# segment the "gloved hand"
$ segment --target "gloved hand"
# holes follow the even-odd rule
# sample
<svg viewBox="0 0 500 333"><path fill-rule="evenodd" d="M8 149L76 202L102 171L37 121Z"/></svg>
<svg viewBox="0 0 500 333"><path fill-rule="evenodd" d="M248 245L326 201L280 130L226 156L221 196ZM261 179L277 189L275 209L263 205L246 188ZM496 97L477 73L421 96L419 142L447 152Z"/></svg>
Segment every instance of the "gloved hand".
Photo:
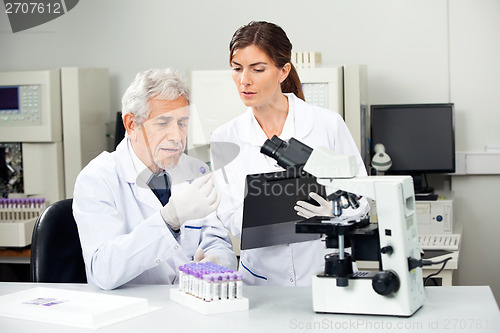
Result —
<svg viewBox="0 0 500 333"><path fill-rule="evenodd" d="M182 225L188 220L203 218L214 211L218 206L220 202L220 195L215 190L213 183L213 174L210 173L194 180L192 183L172 193L168 203L162 208L160 212L164 220L170 227L174 231L179 230Z"/></svg>
<svg viewBox="0 0 500 333"><path fill-rule="evenodd" d="M333 216L333 202L325 199L316 193L312 192L308 195L320 205L318 206L302 201L297 201L296 205L294 208L299 216L306 218L310 218L316 216Z"/></svg>
<svg viewBox="0 0 500 333"><path fill-rule="evenodd" d="M218 256L214 254L205 255L204 251L200 248L198 248L195 253L194 260L195 263L201 262L202 263L207 262L211 262L218 265L221 265L220 261Z"/></svg>

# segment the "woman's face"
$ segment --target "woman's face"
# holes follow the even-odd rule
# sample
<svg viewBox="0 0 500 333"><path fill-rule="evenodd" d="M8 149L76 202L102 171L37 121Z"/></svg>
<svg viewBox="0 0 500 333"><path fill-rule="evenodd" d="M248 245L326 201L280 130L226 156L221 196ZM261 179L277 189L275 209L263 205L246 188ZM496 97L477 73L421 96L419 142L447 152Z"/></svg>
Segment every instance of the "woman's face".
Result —
<svg viewBox="0 0 500 333"><path fill-rule="evenodd" d="M281 68L276 67L275 63L269 58L267 54L258 47L254 45L250 46L234 51L231 63L232 73L232 77L238 90L241 99L247 107L260 107L268 105L278 100L282 93L280 84L285 80L288 75L291 66L288 64Z"/></svg>

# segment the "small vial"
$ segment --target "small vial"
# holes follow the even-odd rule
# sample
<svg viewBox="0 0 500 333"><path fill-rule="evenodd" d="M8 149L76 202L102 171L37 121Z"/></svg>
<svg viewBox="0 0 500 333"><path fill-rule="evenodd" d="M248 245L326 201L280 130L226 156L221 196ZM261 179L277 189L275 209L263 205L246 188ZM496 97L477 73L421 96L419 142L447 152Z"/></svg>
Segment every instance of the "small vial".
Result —
<svg viewBox="0 0 500 333"><path fill-rule="evenodd" d="M203 276L204 284L204 299L207 303L208 302L212 301L213 293L213 287L212 289L213 283L213 279L211 275L210 274L206 274Z"/></svg>
<svg viewBox="0 0 500 333"><path fill-rule="evenodd" d="M204 281L203 279L204 275L202 271L199 271L198 274L197 278L198 280L198 289L197 293L198 297L199 298L203 299L204 297L204 288L205 286Z"/></svg>
<svg viewBox="0 0 500 333"><path fill-rule="evenodd" d="M180 266L179 269L179 283L178 287L179 291L183 291L184 279L184 274L185 276L184 270L184 266Z"/></svg>
<svg viewBox="0 0 500 333"><path fill-rule="evenodd" d="M190 268L188 268L188 276L186 288L186 293L191 294L192 294L193 284L193 278L194 278L192 274L193 274L193 270Z"/></svg>
<svg viewBox="0 0 500 333"><path fill-rule="evenodd" d="M183 288L185 293L189 293L190 289L191 277L191 271L189 267L186 267L185 271L184 284Z"/></svg>
<svg viewBox="0 0 500 333"><path fill-rule="evenodd" d="M212 273L213 281L213 300L215 301L219 301L220 295L220 284L219 280L220 274L216 273L214 273L213 275Z"/></svg>
<svg viewBox="0 0 500 333"><path fill-rule="evenodd" d="M199 297L199 272L195 271L193 275L192 296Z"/></svg>
<svg viewBox="0 0 500 333"><path fill-rule="evenodd" d="M228 299L232 300L236 298L236 274L237 273L233 272L229 274L228 287Z"/></svg>
<svg viewBox="0 0 500 333"><path fill-rule="evenodd" d="M227 300L228 296L228 278L227 273L221 273L221 279L220 286L221 290L220 295L221 300Z"/></svg>
<svg viewBox="0 0 500 333"><path fill-rule="evenodd" d="M238 272L236 272L236 297L237 299L241 299L243 297L242 292L243 286L242 277L242 273Z"/></svg>

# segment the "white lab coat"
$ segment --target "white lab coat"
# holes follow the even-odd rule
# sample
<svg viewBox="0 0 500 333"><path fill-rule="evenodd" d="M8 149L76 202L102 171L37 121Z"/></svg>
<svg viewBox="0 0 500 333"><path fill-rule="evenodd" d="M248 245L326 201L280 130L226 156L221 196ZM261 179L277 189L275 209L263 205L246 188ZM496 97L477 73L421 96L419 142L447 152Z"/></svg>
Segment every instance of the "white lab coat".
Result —
<svg viewBox="0 0 500 333"><path fill-rule="evenodd" d="M126 283L151 284L175 284L179 266L192 260L196 250L200 247L208 254L217 254L223 266L236 269L236 258L227 232L217 218L215 212L203 219L187 221L182 227L179 234L175 235L167 226L160 214L162 205L153 192L143 183L137 180L138 175L128 149L128 140L126 137L112 153L104 152L89 163L79 175L75 183L73 211L77 224L82 247L88 281L104 289L113 289ZM187 182L200 175L200 168L207 168L203 162L183 154L177 166L170 174L174 183L171 189L173 195L180 186L188 186Z"/></svg>
<svg viewBox="0 0 500 333"><path fill-rule="evenodd" d="M249 107L244 114L221 126L214 131L211 138L212 144L219 142L229 142L237 144L240 148L239 155L222 169L215 171L215 186L222 196L221 204L218 209L218 215L226 227L235 237L240 237L242 220L245 183L245 178L247 174L270 172L280 170L270 162L270 158L259 152L264 141L259 144L255 144L253 127L255 120L252 111ZM310 285L312 275L324 270L324 255L334 251L326 248L321 240L310 241L241 251L240 268L245 283L255 285ZM293 94L285 94L288 98L290 106L293 110L294 138L313 148L325 146L340 154L357 155L359 175L366 175L364 164L347 127L340 115L333 111L308 104ZM369 210L368 202L362 198L361 206L355 212L351 209L345 210L343 216L365 213Z"/></svg>

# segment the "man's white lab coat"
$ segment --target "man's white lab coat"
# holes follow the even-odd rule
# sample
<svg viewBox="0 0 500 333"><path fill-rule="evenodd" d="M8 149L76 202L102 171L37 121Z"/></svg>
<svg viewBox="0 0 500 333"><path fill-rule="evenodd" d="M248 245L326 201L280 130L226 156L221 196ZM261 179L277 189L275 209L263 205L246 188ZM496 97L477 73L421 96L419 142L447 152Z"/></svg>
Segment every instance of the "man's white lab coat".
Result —
<svg viewBox="0 0 500 333"><path fill-rule="evenodd" d="M78 176L75 185L73 211L78 227L83 253L88 281L104 289L113 289L126 283L163 284L175 284L179 266L192 260L196 250L200 246L207 254L217 254L222 265L234 269L236 265L236 259L227 232L214 213L203 219L187 221L181 228L179 234L173 233L168 227L160 214L162 205L150 188L139 178L128 149L128 140L126 137L112 153L104 152L89 163ZM201 175L208 167L202 162L186 155L182 155L177 166L170 173L173 184L171 188L172 196L180 186L187 186L189 181Z"/></svg>

